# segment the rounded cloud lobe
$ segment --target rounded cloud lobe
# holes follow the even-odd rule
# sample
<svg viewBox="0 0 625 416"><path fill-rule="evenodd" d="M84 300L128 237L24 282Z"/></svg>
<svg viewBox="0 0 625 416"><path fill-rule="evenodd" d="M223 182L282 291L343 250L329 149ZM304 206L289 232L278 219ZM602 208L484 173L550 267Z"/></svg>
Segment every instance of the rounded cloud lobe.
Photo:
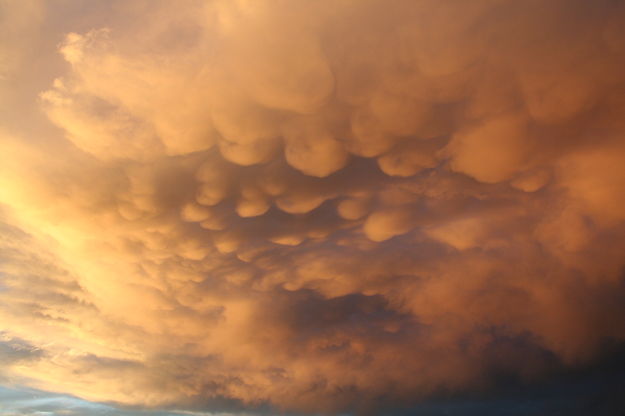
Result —
<svg viewBox="0 0 625 416"><path fill-rule="evenodd" d="M528 382L562 368L583 365L600 356L605 345L625 338L623 270L625 243L625 45L622 27L625 9L619 2L482 0L476 1L217 1L209 2L115 2L89 15L89 28L67 23L58 50L66 68L36 100L54 126L48 126L49 140L31 140L15 127L0 131L0 198L5 239L0 240L0 316L4 324L1 342L26 344L37 354L9 362L0 375L13 382L123 405L216 409L238 403L246 408L267 405L290 411L325 412L371 408L389 403L410 404L441 391L487 389L502 373Z"/></svg>

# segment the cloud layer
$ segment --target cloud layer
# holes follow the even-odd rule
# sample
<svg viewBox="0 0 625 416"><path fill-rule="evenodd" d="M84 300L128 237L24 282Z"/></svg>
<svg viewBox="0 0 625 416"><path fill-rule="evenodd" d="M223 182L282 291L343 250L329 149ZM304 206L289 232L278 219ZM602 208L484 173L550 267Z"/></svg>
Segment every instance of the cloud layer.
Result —
<svg viewBox="0 0 625 416"><path fill-rule="evenodd" d="M268 406L302 412L372 411L389 403L409 404L438 393L487 389L501 374L529 382L560 369L584 365L599 357L607 345L624 339L625 162L625 7L617 1L470 1L198 1L172 2L112 1L97 5L76 0L53 7L42 2L0 2L3 32L15 42L1 46L0 88L8 115L0 131L0 200L2 204L0 254L1 380L122 405L195 409Z"/></svg>

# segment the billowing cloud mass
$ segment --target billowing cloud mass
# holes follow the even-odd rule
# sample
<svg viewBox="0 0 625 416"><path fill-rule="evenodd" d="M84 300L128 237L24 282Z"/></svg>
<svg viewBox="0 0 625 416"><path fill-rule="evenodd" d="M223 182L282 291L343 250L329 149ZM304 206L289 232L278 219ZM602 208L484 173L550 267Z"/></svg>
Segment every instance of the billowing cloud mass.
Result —
<svg viewBox="0 0 625 416"><path fill-rule="evenodd" d="M625 339L625 4L610 0L398 0L364 0L62 1L1 1L0 6L0 206L0 382L67 394L90 400L137 407L212 410L269 406L287 412L371 411L392 404L411 404L440 393L486 390L503 375L529 383L560 370L585 366Z"/></svg>

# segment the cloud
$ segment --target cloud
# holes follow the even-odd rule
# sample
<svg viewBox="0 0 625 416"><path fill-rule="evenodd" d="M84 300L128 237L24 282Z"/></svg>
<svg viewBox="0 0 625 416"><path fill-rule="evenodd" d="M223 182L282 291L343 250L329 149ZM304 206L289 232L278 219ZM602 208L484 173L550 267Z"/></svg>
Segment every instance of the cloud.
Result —
<svg viewBox="0 0 625 416"><path fill-rule="evenodd" d="M625 9L615 2L478 0L473 2L397 1L280 2L221 0L210 2L111 1L106 7L66 1L56 8L33 2L25 6L1 3L11 13L3 30L15 41L2 47L2 86L11 110L0 128L0 318L3 323L1 353L7 382L118 405L193 410L261 409L325 413L377 409L390 403L409 406L443 392L463 393L489 390L501 374L526 382L594 362L609 343L621 343L625 335L623 312L625 144L622 21ZM34 46L44 52L36 57L24 51Z"/></svg>

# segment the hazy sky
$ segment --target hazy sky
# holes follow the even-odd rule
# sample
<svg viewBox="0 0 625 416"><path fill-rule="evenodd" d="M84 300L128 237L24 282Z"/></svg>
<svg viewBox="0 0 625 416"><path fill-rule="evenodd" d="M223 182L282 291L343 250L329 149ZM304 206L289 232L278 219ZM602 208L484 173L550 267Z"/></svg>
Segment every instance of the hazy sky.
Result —
<svg viewBox="0 0 625 416"><path fill-rule="evenodd" d="M0 415L208 415L309 414L408 415L621 415L625 410L625 299L625 1L609 0L0 0Z"/></svg>

